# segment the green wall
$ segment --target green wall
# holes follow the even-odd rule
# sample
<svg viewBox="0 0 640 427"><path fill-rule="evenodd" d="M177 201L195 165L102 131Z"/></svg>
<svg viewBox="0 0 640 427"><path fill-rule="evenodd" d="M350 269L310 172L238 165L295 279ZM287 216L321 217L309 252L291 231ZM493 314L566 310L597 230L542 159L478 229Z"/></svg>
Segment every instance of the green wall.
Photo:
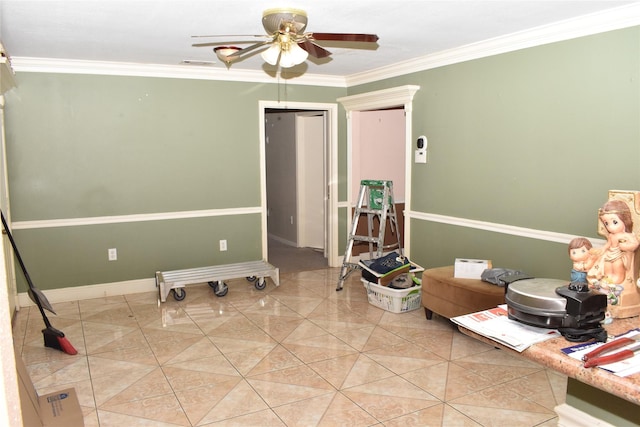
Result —
<svg viewBox="0 0 640 427"><path fill-rule="evenodd" d="M30 276L36 286L41 289L52 289L64 287L117 282L153 277L156 271L180 269L261 259L261 223L259 214L196 218L141 222L20 230L16 231L16 240ZM117 248L118 260L113 262L107 259L107 248ZM229 251L219 252L218 243L219 239L228 239Z"/></svg>
<svg viewBox="0 0 640 427"><path fill-rule="evenodd" d="M610 425L618 427L636 427L640 426L640 413L637 405L619 397L608 393L572 378L568 378L566 402L569 405L598 419L604 420Z"/></svg>
<svg viewBox="0 0 640 427"><path fill-rule="evenodd" d="M541 230L597 238L597 209L606 201L609 189L640 190L640 28L635 27L442 67L349 89L349 95L408 84L420 85L413 102L413 139L422 134L428 137L429 164L412 166L412 211L422 212ZM428 267L451 264L456 257L492 259L494 266L520 268L534 275L568 278L570 266L566 245L462 227L412 220L411 253L414 260Z"/></svg>
<svg viewBox="0 0 640 427"><path fill-rule="evenodd" d="M347 90L338 88L182 79L35 73L17 73L17 88L6 94L6 130L12 221L83 220L94 217L146 214L169 215L176 212L260 207L259 101L277 101L279 95L292 102L335 103ZM14 230L17 242L32 279L39 288L48 289L149 278L157 271L262 259L260 214L238 214L195 218ZM118 248L118 262L107 261L107 248ZM339 118L340 139L345 139L346 121L342 113ZM228 252L219 252L219 239L228 239Z"/></svg>
<svg viewBox="0 0 640 427"><path fill-rule="evenodd" d="M640 190L640 28L635 27L450 65L345 89L288 84L286 88L288 101L332 103L339 97L410 84L421 86L413 101L413 140L422 133L429 137L429 164L412 166L412 210L417 213L435 214L598 239L596 214L611 189ZM6 114L10 189L13 221L68 219L118 215L166 213L196 210L258 207L260 203L258 100L278 100L278 85L177 79L34 73L17 73L17 88L7 93ZM127 280L151 277L156 270L261 259L259 214L118 224L17 230L15 235L33 279L43 289ZM412 259L426 267L450 264L458 257L493 259L494 266L519 268L538 276L566 278L570 267L565 244L415 219L411 220ZM339 113L339 201L346 200L346 123L342 108ZM120 261L107 263L106 248L118 247ZM227 237L230 251L218 253L216 241ZM346 241L346 221L340 215L340 242Z"/></svg>

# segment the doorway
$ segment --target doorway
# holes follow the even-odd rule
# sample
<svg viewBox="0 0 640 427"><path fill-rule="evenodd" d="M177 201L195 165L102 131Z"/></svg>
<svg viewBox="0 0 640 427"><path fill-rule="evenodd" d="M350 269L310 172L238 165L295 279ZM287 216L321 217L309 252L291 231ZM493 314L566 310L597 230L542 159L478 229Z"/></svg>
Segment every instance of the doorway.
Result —
<svg viewBox="0 0 640 427"><path fill-rule="evenodd" d="M261 182L263 218L263 257L283 272L289 272L334 266L337 255L337 207L335 186L336 176L335 146L337 139L337 104L289 103L284 107L279 103L260 102L261 144Z"/></svg>
<svg viewBox="0 0 640 427"><path fill-rule="evenodd" d="M353 161L354 139L358 137L355 131L355 127L353 122L354 112L380 110L394 108L402 108L406 114L404 124L405 128L404 157L405 164L404 195L404 231L403 235L404 243L404 255L410 257L410 240L411 234L410 229L412 213L411 208L411 170L413 149L412 134L412 104L414 95L421 87L416 85L407 85L339 98L337 101L341 103L347 112L347 163L348 167L347 178L347 199L351 208L351 202L354 198L353 191L353 185L354 168ZM351 220L351 209L346 209L346 219L348 225ZM397 193L395 198L402 197Z"/></svg>
<svg viewBox="0 0 640 427"><path fill-rule="evenodd" d="M352 198L349 202L352 207L352 216L358 201L358 196L361 188L360 184L362 180L389 181L393 183L390 189L395 209L398 230L394 230L391 219L387 220L384 242L384 247L395 248L396 243L400 243L400 251L403 246L404 226L405 169L406 114L403 108L399 107L362 111L352 111L350 115L353 136L352 140L350 170L350 186ZM355 235L368 235L370 230L374 236L378 235L380 217L375 219L371 225L373 229L369 230L368 222L363 214L359 220ZM369 242L357 241L353 245L351 255L363 259L367 259L371 257Z"/></svg>

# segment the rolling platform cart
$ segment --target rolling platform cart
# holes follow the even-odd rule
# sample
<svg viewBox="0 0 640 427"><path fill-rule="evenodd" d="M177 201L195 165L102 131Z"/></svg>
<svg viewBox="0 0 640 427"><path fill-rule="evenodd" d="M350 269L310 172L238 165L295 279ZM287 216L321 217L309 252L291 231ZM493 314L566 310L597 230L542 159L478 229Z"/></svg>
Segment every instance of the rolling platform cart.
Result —
<svg viewBox="0 0 640 427"><path fill-rule="evenodd" d="M355 209L350 233L348 235L348 240L336 291L342 290L344 282L350 273L361 268L358 264L351 261L354 242L368 242L370 259L374 259L374 244L375 246L375 258L381 257L385 249L396 248L399 254L403 256L401 234L398 224L393 194L393 183L389 180L362 180L361 182L357 205ZM385 246L384 241L387 219L389 219L391 230L397 238L397 242ZM367 217L368 235L357 235L357 230L360 219L364 213ZM374 218L379 218L379 229L377 237L373 235Z"/></svg>
<svg viewBox="0 0 640 427"><path fill-rule="evenodd" d="M277 287L279 284L279 269L264 261L253 261L240 263L206 267L160 272L156 272L155 278L158 291L158 302L165 302L169 293L173 292L174 299L181 302L186 296L185 286L190 284L207 283L212 287L216 296L221 297L225 296L229 290L224 280L246 277L250 282L254 282L256 289L261 290L266 287L266 277L270 277Z"/></svg>

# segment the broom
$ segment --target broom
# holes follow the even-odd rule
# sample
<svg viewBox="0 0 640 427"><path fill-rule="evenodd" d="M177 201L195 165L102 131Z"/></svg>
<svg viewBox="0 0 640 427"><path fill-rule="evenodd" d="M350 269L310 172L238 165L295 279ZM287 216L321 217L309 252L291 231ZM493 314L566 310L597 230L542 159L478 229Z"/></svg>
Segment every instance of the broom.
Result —
<svg viewBox="0 0 640 427"><path fill-rule="evenodd" d="M8 226L3 214L0 210L0 215L3 226L8 236L14 251L16 257L27 281L29 287L28 294L30 298L38 307L46 327L42 331L44 338L44 346L60 350L68 354L73 355L77 354L77 350L71 344L62 331L58 330L52 326L45 314L44 309L45 308L55 315L56 314L47 298L40 290L35 287L30 278Z"/></svg>

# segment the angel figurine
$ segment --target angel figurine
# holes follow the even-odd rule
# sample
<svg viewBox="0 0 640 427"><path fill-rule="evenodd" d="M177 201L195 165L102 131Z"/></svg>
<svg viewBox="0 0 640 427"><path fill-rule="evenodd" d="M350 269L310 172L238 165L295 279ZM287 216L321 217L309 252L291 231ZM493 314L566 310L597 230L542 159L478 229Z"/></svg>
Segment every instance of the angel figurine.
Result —
<svg viewBox="0 0 640 427"><path fill-rule="evenodd" d="M599 251L599 256L589 272L590 282L603 293L611 294L612 303L617 303L619 294L627 284L633 285L632 263L633 255L640 245L637 237L633 232L633 222L630 209L624 201L614 199L607 201L599 211L599 218L606 231L607 242Z"/></svg>

